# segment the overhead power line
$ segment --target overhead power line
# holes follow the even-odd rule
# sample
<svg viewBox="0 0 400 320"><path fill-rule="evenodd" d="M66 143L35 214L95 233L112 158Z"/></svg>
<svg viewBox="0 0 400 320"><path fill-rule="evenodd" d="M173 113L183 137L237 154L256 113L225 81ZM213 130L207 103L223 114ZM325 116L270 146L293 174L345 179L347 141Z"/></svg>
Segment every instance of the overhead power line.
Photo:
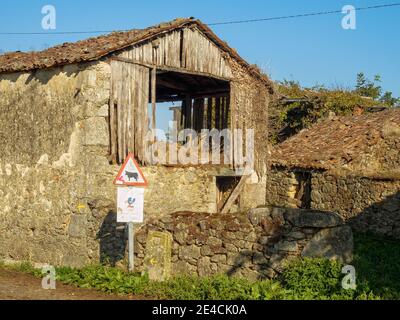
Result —
<svg viewBox="0 0 400 320"><path fill-rule="evenodd" d="M208 26L222 25L235 24L250 23L266 21L278 20L298 18L304 17L335 14L338 13L342 13L342 10L334 10L332 11L326 11L310 13L306 13L293 15L281 16L265 18L258 19L242 20L222 22L209 23ZM393 4L374 5L376 6L361 7L355 8L355 11L368 10L384 8L392 7L396 6L400 6L400 3L391 3Z"/></svg>
<svg viewBox="0 0 400 320"><path fill-rule="evenodd" d="M305 17L327 15L342 13L342 10L334 10L330 11L325 11L309 13L305 13L293 15L280 16L264 18L243 20L219 22L208 23L207 25L210 26L227 25L236 24L253 23L258 22L278 20L291 19ZM58 35L81 34L108 33L118 31L129 31L129 29L125 29L123 30L103 30L81 31L65 31L43 32L0 32L0 35ZM400 6L400 2L396 3L386 4L355 8L356 11L369 10L385 8Z"/></svg>

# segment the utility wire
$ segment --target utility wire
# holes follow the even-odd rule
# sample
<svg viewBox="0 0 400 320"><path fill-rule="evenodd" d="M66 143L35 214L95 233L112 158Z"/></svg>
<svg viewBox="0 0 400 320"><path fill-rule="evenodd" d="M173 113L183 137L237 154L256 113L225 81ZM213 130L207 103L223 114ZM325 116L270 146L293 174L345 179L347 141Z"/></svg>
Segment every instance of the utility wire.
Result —
<svg viewBox="0 0 400 320"><path fill-rule="evenodd" d="M266 21L279 20L297 18L313 16L326 15L340 13L342 13L342 10L336 10L332 11L324 11L320 12L308 13L294 15L282 16L266 18L259 19L243 20L231 21L225 22L221 22L209 23L208 25L210 26L221 25L236 24L249 23ZM400 3L393 3L391 4L378 5L372 6L355 8L354 11L368 10L384 8L392 7L396 6L400 6Z"/></svg>
<svg viewBox="0 0 400 320"><path fill-rule="evenodd" d="M297 18L314 16L327 15L339 13L342 13L342 10L335 10L331 11L326 11L310 13L306 13L293 15L281 16L265 18L257 19L242 20L221 22L208 23L207 25L210 26L224 25L239 24L259 22ZM129 31L129 28L124 30L102 30L84 31L80 31L40 32L0 32L0 35L56 35L81 34L107 33L118 31L120 32L125 31ZM355 8L355 11L369 10L385 8L400 6L400 2L396 3L386 4L372 6L362 7Z"/></svg>

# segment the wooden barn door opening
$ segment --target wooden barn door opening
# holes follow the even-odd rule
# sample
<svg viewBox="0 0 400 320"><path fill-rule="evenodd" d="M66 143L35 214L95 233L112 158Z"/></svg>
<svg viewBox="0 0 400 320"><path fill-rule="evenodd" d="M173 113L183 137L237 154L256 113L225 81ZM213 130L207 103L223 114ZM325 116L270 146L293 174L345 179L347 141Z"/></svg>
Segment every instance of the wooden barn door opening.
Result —
<svg viewBox="0 0 400 320"><path fill-rule="evenodd" d="M224 145L232 141L225 137L221 130L231 128L230 97L230 82L225 80L182 72L166 70L123 61L113 58L111 62L111 84L110 111L110 137L111 143L110 151L112 163L122 163L129 152L133 153L136 159L143 165L152 164L152 158L147 155L146 137L150 129L157 129L156 119L157 105L180 102L180 106L169 106L173 109L174 118L169 120L176 120L178 133L184 129L190 129L201 135L203 129L215 129L221 132L221 137L217 143L209 136L209 144L214 152L214 146L223 158Z"/></svg>
<svg viewBox="0 0 400 320"><path fill-rule="evenodd" d="M229 81L208 76L200 75L192 73L172 71L158 69L156 75L156 97L155 99L158 104L165 104L172 103L169 106L173 116L171 120L175 121L177 131L180 132L185 129L189 129L195 131L199 137L203 133L202 130L206 129L210 130L215 129L219 131L230 128L230 85ZM221 138L219 148L221 151L225 142L225 138ZM179 146L184 144L188 141L179 141ZM209 144L210 146L214 143L210 138Z"/></svg>
<svg viewBox="0 0 400 320"><path fill-rule="evenodd" d="M112 163L121 163L125 160L127 153L132 152L137 160L143 164L145 161L145 137L149 129L148 110L150 73L149 68L134 64L111 60L111 84L110 107L110 123L111 159Z"/></svg>

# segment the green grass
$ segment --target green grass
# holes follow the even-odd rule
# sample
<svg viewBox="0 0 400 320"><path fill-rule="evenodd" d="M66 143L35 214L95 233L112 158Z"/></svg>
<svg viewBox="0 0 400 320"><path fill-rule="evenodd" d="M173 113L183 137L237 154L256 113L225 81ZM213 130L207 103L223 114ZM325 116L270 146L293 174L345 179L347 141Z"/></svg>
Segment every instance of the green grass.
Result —
<svg viewBox="0 0 400 320"><path fill-rule="evenodd" d="M368 288L378 295L386 299L400 299L400 241L387 239L371 235L355 234L355 244L353 264L355 266L357 274L357 281L367 288Z"/></svg>
<svg viewBox="0 0 400 320"><path fill-rule="evenodd" d="M226 300L237 299L241 300L288 299L343 299L347 300L360 299L400 299L400 242L377 238L371 236L355 234L355 252L353 264L356 270L357 280L357 290L344 290L341 285L343 276L341 272L342 264L338 262L321 259L299 259L286 266L284 271L278 279L252 282L245 279L230 278L225 275L220 275L202 278L185 276L176 277L168 281L160 283L150 281L147 276L142 276L138 274L127 273L119 269L103 266L90 266L80 269L64 267L57 268L57 279L62 282L85 288L93 288L114 294L132 294L143 295L163 299L175 299ZM28 264L22 264L16 267L19 271L28 272L40 277L40 272Z"/></svg>

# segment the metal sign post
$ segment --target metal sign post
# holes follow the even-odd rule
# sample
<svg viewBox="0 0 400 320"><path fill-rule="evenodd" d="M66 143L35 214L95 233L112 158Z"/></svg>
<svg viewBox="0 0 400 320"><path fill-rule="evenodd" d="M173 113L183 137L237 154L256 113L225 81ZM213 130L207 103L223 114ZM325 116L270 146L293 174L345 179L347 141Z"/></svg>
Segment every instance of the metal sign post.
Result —
<svg viewBox="0 0 400 320"><path fill-rule="evenodd" d="M133 222L129 222L128 225L128 245L129 257L129 261L128 270L131 272L135 271L134 270L134 224Z"/></svg>

